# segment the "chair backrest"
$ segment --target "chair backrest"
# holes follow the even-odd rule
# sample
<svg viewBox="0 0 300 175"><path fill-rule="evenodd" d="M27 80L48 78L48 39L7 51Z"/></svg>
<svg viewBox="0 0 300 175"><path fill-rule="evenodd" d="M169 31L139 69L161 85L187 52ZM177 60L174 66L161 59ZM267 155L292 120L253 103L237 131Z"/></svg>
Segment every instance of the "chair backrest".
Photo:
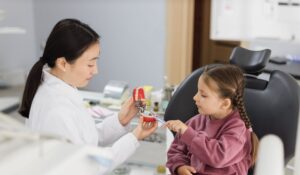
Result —
<svg viewBox="0 0 300 175"><path fill-rule="evenodd" d="M247 70L245 70L246 84L244 96L246 110L253 125L253 128L258 137L260 138L267 134L274 134L278 136L282 139L284 146L285 163L294 156L295 151L297 127L299 112L299 101L300 93L299 86L293 77L286 73L277 70L272 72L268 81L259 79L252 75L250 76L247 74L258 74L256 73L262 70L261 65L264 65L265 60L268 59L270 50L256 51L251 51L247 50L247 55L242 56L237 48L232 52L231 59L232 64L242 65L241 68L247 67ZM197 93L197 83L199 76L203 73L203 68L199 68L186 78L179 86L174 93L165 112L165 121L169 120L178 119L184 121L184 122L198 113L197 108L193 100L193 96ZM246 60L248 59L252 59L251 53L257 62ZM251 62L249 66L245 63ZM246 59L244 62L240 61Z"/></svg>
<svg viewBox="0 0 300 175"><path fill-rule="evenodd" d="M271 54L271 50L270 49L266 49L258 51L254 51L250 50L240 47L235 47L232 51L230 58L230 63L233 64L237 65L243 69L246 72L250 74L258 74L262 72L268 61Z"/></svg>

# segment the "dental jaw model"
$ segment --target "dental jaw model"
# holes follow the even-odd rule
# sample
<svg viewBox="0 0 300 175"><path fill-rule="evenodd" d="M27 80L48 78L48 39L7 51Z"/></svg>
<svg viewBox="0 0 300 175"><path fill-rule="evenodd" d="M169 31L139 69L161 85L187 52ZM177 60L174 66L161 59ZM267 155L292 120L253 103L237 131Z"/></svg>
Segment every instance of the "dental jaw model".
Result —
<svg viewBox="0 0 300 175"><path fill-rule="evenodd" d="M146 105L145 102L145 96L144 89L140 87L136 88L134 88L133 93L133 99L135 103L135 105L139 110L139 112L140 114L144 112L145 110Z"/></svg>
<svg viewBox="0 0 300 175"><path fill-rule="evenodd" d="M133 91L133 99L137 108L139 109L139 115L143 117L143 123L144 121L143 127L146 128L151 128L157 120L164 123L165 122L160 119L159 120L155 113L151 112L147 113L145 111L146 104L145 106L145 96L144 89L140 87L139 88L135 88Z"/></svg>

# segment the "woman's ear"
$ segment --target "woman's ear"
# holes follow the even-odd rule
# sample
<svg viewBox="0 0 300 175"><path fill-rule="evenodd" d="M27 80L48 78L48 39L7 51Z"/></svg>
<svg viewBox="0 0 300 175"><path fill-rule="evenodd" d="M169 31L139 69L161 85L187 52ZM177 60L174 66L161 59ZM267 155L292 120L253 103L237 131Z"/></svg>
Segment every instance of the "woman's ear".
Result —
<svg viewBox="0 0 300 175"><path fill-rule="evenodd" d="M230 99L229 98L226 98L224 99L223 100L222 108L224 109L228 109L231 108L232 103Z"/></svg>
<svg viewBox="0 0 300 175"><path fill-rule="evenodd" d="M65 72L67 69L68 62L66 61L65 57L59 57L58 59L57 57L56 64L57 68L63 72Z"/></svg>

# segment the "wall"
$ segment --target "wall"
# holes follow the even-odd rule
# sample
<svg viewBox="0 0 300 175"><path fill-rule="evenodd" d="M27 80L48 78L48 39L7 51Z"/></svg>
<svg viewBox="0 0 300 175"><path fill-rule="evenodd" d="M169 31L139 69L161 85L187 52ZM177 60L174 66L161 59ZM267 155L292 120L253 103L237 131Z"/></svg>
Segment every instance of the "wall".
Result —
<svg viewBox="0 0 300 175"><path fill-rule="evenodd" d="M16 84L21 83L18 81L22 81L19 76L22 76L24 84L24 72L30 68L37 56L36 52L35 39L35 35L33 15L33 0L0 0L0 9L5 11L5 16L0 22L0 27L21 27L26 30L26 34L0 34L0 78L8 81L11 83ZM23 75L19 75L19 73L23 73Z"/></svg>
<svg viewBox="0 0 300 175"><path fill-rule="evenodd" d="M44 43L50 31L56 22L63 18L77 18L88 24L101 35L101 52L100 59L98 64L99 68L99 75L93 78L90 84L87 88L91 90L103 90L104 85L110 80L122 80L128 82L131 87L147 84L153 85L158 88L163 87L163 76L165 73L165 34L165 0L108 0L66 0L62 1L58 0L34 0L34 9L35 23L37 38L37 43L41 44ZM41 54L41 50L39 50L39 55Z"/></svg>
<svg viewBox="0 0 300 175"><path fill-rule="evenodd" d="M300 55L300 51L299 46L300 48L300 43L298 42L287 41L269 40L259 40L255 41L249 42L248 47L249 49L258 50L268 48L272 50L271 56L286 56L287 54L296 55Z"/></svg>

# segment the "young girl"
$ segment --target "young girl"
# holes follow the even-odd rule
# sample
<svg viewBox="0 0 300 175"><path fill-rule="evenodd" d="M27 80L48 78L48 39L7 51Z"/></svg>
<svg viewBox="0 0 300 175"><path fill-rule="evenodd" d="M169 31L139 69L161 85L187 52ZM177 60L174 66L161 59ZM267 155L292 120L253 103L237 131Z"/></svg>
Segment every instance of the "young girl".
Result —
<svg viewBox="0 0 300 175"><path fill-rule="evenodd" d="M200 114L197 115L189 120L185 124L178 120L170 120L165 124L168 128L177 133L175 138L168 152L167 166L172 174L185 175L197 174L206 175L247 175L248 170L255 162L258 143L258 138L252 130L250 121L247 115L243 101L244 85L244 79L242 70L236 66L232 65L220 65L214 66L206 67L198 81L198 91L194 97L194 100Z"/></svg>

